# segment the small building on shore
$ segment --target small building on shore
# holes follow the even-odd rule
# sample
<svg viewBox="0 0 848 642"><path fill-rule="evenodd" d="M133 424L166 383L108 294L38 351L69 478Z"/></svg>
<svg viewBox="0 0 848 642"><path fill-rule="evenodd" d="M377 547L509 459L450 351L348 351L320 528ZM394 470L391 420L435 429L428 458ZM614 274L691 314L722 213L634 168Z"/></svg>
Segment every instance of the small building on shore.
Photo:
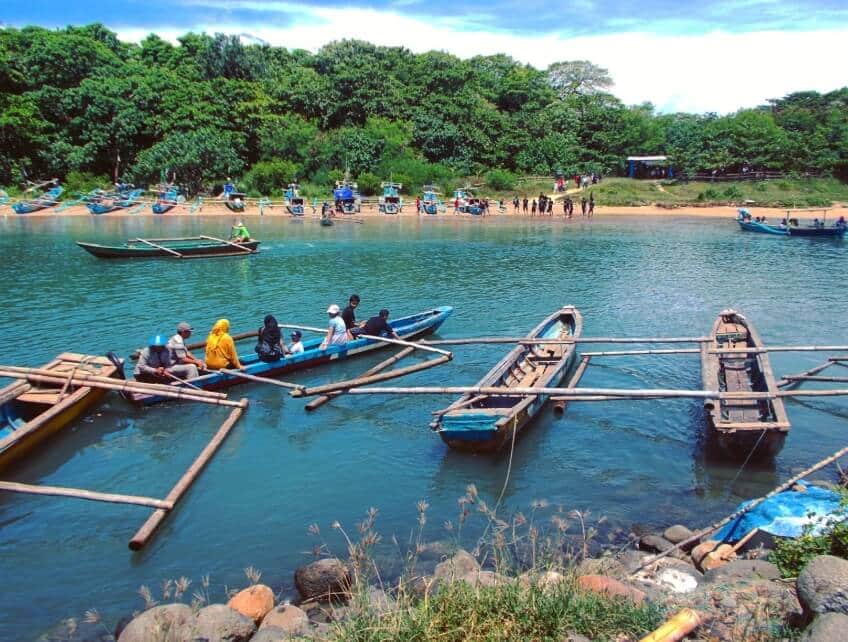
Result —
<svg viewBox="0 0 848 642"><path fill-rule="evenodd" d="M628 177L640 179L663 178L674 178L674 170L667 156L661 155L655 156L631 156L627 157L628 168L627 173Z"/></svg>

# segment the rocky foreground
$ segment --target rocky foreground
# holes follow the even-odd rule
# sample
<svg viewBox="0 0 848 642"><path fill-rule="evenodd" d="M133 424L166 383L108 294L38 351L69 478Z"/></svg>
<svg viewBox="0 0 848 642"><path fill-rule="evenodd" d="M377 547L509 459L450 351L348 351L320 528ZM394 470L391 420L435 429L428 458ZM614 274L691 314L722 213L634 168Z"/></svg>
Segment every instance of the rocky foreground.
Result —
<svg viewBox="0 0 848 642"><path fill-rule="evenodd" d="M344 639L344 624L367 613L378 621L391 621L392 616L460 581L478 591L495 591L507 587L551 593L563 588L630 603L635 607L651 605L669 617L684 608L695 609L702 623L686 640L776 640L800 637L807 642L834 642L848 640L848 560L825 555L814 558L794 580L783 580L775 565L763 559L769 552L761 546L733 553L730 546L707 540L685 551L680 549L644 569L640 568L658 552L667 551L692 535L684 526L672 526L660 534L642 535L637 548L585 559L573 566L558 566L511 577L480 566L476 558L462 549L448 554L441 547L428 572L405 582L403 593L355 581L350 565L336 558L320 559L296 570L294 580L300 599L293 603L278 603L272 588L257 583L234 594L227 603L193 607L179 603L156 606L123 621L113 635L101 624L75 624L73 631L55 631L41 640L117 640L121 642L183 641L234 642L276 642L295 639L324 640ZM563 638L581 642L590 639L572 631ZM622 631L615 639L619 642L641 638Z"/></svg>

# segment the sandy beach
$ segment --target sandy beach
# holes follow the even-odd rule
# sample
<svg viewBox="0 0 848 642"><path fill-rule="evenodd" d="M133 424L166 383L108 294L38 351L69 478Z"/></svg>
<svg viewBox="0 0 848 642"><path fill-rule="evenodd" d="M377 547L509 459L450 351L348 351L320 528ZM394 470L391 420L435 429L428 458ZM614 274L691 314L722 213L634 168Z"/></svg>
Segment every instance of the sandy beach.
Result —
<svg viewBox="0 0 848 642"><path fill-rule="evenodd" d="M622 216L725 218L736 218L738 208L731 206L715 206L697 207L688 205L674 208L660 207L655 205L634 207L597 205L595 211L595 217ZM451 219L464 218L476 220L499 219L563 220L561 204L556 205L553 215L534 216L513 213L512 204L507 204L504 213L498 213L496 204L491 215L485 217L453 213L450 207L443 213L433 216L415 213L414 198L406 203L400 215L380 215L376 204L363 204L361 213L355 216L366 218L404 218ZM97 216L111 217L166 217L185 216L258 217L261 213L256 202L249 202L245 212L241 215L228 210L223 203L211 201L206 203L194 213L190 212L191 204L177 207L165 214L155 215L147 205L141 212L131 213L132 209L120 210ZM61 212L51 208L19 216L7 204L0 211L4 217L22 217L33 218L93 216L84 205L73 206ZM764 216L771 222L778 223L786 214L786 208L749 208L754 216ZM844 204L837 204L827 210L827 221L835 221L841 216L848 216L848 207ZM822 216L822 209L794 210L791 217L807 220ZM265 206L262 216L285 217L290 216L283 205ZM578 202L572 221L584 219L579 213ZM312 217L311 207L307 207L306 217Z"/></svg>

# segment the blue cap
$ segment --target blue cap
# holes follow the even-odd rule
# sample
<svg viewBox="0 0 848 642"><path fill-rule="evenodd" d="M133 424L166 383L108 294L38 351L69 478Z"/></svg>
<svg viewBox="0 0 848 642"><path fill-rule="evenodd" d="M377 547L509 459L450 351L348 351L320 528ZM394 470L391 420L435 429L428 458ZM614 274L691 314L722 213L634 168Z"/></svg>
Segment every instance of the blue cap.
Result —
<svg viewBox="0 0 848 642"><path fill-rule="evenodd" d="M148 343L148 346L153 347L164 347L167 343L167 339L162 335L158 334L152 337L151 337Z"/></svg>

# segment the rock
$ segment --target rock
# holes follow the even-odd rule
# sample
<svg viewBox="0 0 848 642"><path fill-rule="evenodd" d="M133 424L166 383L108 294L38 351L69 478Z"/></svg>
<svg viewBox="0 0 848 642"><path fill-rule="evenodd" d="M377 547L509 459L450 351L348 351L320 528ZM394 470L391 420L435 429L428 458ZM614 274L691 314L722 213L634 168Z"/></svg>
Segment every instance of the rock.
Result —
<svg viewBox="0 0 848 642"><path fill-rule="evenodd" d="M341 595L347 596L350 585L350 575L348 570L342 562L335 558L326 558L311 563L303 567L298 568L295 573L295 585L304 599L337 597Z"/></svg>
<svg viewBox="0 0 848 642"><path fill-rule="evenodd" d="M289 642L292 640L292 636L283 629L275 626L271 626L267 627L260 627L259 631L250 639L250 642Z"/></svg>
<svg viewBox="0 0 848 642"><path fill-rule="evenodd" d="M165 642L181 642L185 639L191 639L195 626L195 617L190 607L184 604L170 604L154 607L142 613L131 621L121 632L118 642L147 642L154 640Z"/></svg>
<svg viewBox="0 0 848 642"><path fill-rule="evenodd" d="M640 549L652 552L663 552L673 548L673 544L663 537L656 535L647 535L640 538L639 545Z"/></svg>
<svg viewBox="0 0 848 642"><path fill-rule="evenodd" d="M197 615L194 637L190 639L203 638L207 642L248 642L256 631L256 625L252 619L225 605L219 604L213 604L200 610Z"/></svg>
<svg viewBox="0 0 848 642"><path fill-rule="evenodd" d="M262 619L274 606L274 595L272 590L268 587L261 584L257 584L242 590L230 599L228 606L233 609L259 623Z"/></svg>
<svg viewBox="0 0 848 642"><path fill-rule="evenodd" d="M726 564L730 561L736 559L736 555L733 551L733 547L728 544L719 544L712 550L707 549L708 551L697 563L698 568L705 572L717 568Z"/></svg>
<svg viewBox="0 0 848 642"><path fill-rule="evenodd" d="M425 595L430 594L436 588L437 582L432 576L426 575L414 577L407 586L412 595L419 599L423 599Z"/></svg>
<svg viewBox="0 0 848 642"><path fill-rule="evenodd" d="M673 525L666 529L663 534L664 538L673 544L677 544L693 536L695 534L689 529L682 525Z"/></svg>
<svg viewBox="0 0 848 642"><path fill-rule="evenodd" d="M481 570L479 571L473 571L459 578L476 588L483 587L493 587L503 585L509 583L510 579L494 571Z"/></svg>
<svg viewBox="0 0 848 642"><path fill-rule="evenodd" d="M38 637L36 642L112 642L114 639L101 623L87 622L84 620L72 619L68 619L63 621L48 632Z"/></svg>
<svg viewBox="0 0 848 642"><path fill-rule="evenodd" d="M675 593L689 593L695 590L699 584L698 578L693 574L698 571L689 572L679 568L667 567L661 569L657 572L656 579L657 583Z"/></svg>
<svg viewBox="0 0 848 642"><path fill-rule="evenodd" d="M622 562L611 557L603 557L601 558L588 558L581 561L578 565L575 571L577 575L603 575L613 577L620 579L627 575L627 570Z"/></svg>
<svg viewBox="0 0 848 642"><path fill-rule="evenodd" d="M275 628L283 630L286 634L291 636L298 635L304 635L308 632L310 623L309 618L306 612L296 606L289 604L282 604L266 614L259 628L260 632L267 628Z"/></svg>
<svg viewBox="0 0 848 642"><path fill-rule="evenodd" d="M381 589L374 587L369 587L366 595L366 599L368 607L371 612L379 615L383 615L393 610L396 605L395 600Z"/></svg>
<svg viewBox="0 0 848 642"><path fill-rule="evenodd" d="M690 553L691 558L696 565L700 565L701 561L707 554L716 550L720 543L720 542L713 540L707 540L694 547Z"/></svg>
<svg viewBox="0 0 848 642"><path fill-rule="evenodd" d="M462 549L453 555L453 556L437 565L434 572L434 577L437 581L458 579L472 573L480 570L480 566L476 559L470 554Z"/></svg>
<svg viewBox="0 0 848 642"><path fill-rule="evenodd" d="M619 554L616 559L624 568L626 573L633 573L649 558L654 557L641 551L629 549ZM589 574L599 574L597 573L586 573Z"/></svg>
<svg viewBox="0 0 848 642"><path fill-rule="evenodd" d="M758 579L775 580L780 578L780 572L774 564L759 560L733 560L722 566L708 570L703 577L707 583L734 583L740 580L747 580Z"/></svg>
<svg viewBox="0 0 848 642"><path fill-rule="evenodd" d="M848 633L848 615L832 612L818 615L804 633L800 642L844 642Z"/></svg>
<svg viewBox="0 0 848 642"><path fill-rule="evenodd" d="M848 561L834 556L824 555L815 557L800 573L796 584L799 600L806 611L818 614L828 612L836 612L848 614Z"/></svg>
<svg viewBox="0 0 848 642"><path fill-rule="evenodd" d="M577 583L578 587L585 591L623 597L629 599L638 605L642 604L646 598L646 594L642 591L626 585L619 581L608 577L597 575L584 575L577 578Z"/></svg>
<svg viewBox="0 0 848 642"><path fill-rule="evenodd" d="M578 633L572 632L568 632L563 639L562 642L592 642L590 639Z"/></svg>
<svg viewBox="0 0 848 642"><path fill-rule="evenodd" d="M556 590L558 586L567 581L567 577L558 572L549 570L543 573L538 577L537 582L538 587L544 592L552 592Z"/></svg>
<svg viewBox="0 0 848 642"><path fill-rule="evenodd" d="M133 618L133 615L127 614L120 618L115 626L114 635L114 639L117 640L120 636L122 632Z"/></svg>

